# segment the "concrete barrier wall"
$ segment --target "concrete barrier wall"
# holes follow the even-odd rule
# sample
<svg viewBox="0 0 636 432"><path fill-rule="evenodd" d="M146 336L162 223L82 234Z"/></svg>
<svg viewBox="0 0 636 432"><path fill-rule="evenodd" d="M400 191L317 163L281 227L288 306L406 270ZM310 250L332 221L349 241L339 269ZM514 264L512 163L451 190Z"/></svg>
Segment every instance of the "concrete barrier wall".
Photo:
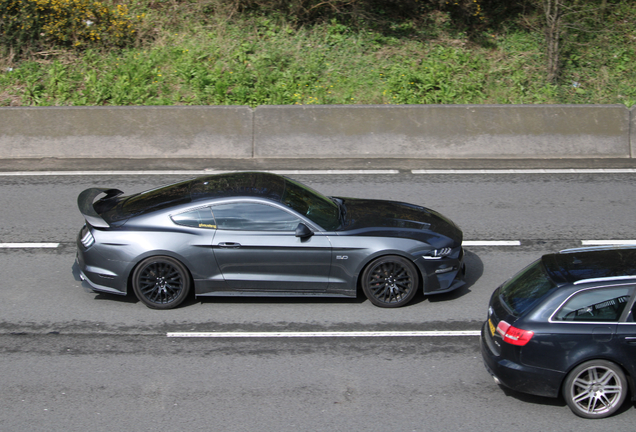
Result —
<svg viewBox="0 0 636 432"><path fill-rule="evenodd" d="M255 113L255 157L330 157L355 156L372 158L387 157L442 158L541 158L630 157L629 126L629 111L622 105L577 106L547 105L413 105L383 106L260 106Z"/></svg>
<svg viewBox="0 0 636 432"><path fill-rule="evenodd" d="M628 109L622 105L407 105L337 106L261 106L255 109L243 106L157 107L86 107L0 108L0 158L193 158L387 158L636 158L636 108Z"/></svg>
<svg viewBox="0 0 636 432"><path fill-rule="evenodd" d="M0 158L56 157L61 158L168 158L191 157L220 158L250 158L253 154L253 110L247 107L102 107L0 108Z"/></svg>
<svg viewBox="0 0 636 432"><path fill-rule="evenodd" d="M636 106L633 106L630 111L630 136L631 156L632 158L636 158Z"/></svg>

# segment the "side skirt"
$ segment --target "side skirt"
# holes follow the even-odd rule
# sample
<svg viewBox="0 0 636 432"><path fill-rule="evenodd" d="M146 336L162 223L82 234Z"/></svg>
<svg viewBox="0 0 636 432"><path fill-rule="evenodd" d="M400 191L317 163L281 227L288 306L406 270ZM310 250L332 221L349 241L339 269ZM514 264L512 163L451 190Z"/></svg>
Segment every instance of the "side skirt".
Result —
<svg viewBox="0 0 636 432"><path fill-rule="evenodd" d="M315 293L310 292L306 293L294 292L279 292L269 291L265 292L253 291L214 291L200 294L196 294L196 297L318 297L341 298L356 298L355 293L352 295L329 293Z"/></svg>

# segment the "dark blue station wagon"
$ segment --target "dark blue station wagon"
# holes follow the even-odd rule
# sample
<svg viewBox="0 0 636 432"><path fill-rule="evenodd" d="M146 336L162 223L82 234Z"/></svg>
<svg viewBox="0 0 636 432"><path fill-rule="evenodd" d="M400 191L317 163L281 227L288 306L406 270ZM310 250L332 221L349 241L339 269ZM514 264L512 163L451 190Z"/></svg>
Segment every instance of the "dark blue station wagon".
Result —
<svg viewBox="0 0 636 432"><path fill-rule="evenodd" d="M517 391L541 396L554 397L562 396L575 414L585 418L601 418L611 415L621 407L629 394L633 397L636 372L636 308L634 292L636 288L636 247L571 249L554 254L544 255L495 290L490 301L487 320L482 327L481 348L486 367L498 383Z"/></svg>

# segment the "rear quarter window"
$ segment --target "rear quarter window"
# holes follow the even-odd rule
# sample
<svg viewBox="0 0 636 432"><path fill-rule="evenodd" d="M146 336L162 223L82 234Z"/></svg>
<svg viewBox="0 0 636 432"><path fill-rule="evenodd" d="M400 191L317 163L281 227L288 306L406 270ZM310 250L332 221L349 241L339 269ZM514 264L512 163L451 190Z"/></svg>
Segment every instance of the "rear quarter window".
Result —
<svg viewBox="0 0 636 432"><path fill-rule="evenodd" d="M216 223L212 213L209 207L205 207L170 216L175 224L198 228L216 229Z"/></svg>

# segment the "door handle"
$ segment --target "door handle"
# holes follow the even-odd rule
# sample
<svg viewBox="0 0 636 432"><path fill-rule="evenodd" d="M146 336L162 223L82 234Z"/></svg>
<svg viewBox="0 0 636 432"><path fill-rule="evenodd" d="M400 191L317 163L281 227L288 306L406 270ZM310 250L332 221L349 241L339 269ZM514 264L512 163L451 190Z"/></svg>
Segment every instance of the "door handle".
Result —
<svg viewBox="0 0 636 432"><path fill-rule="evenodd" d="M632 345L636 345L636 337L625 337L627 344Z"/></svg>
<svg viewBox="0 0 636 432"><path fill-rule="evenodd" d="M218 245L218 246L228 248L237 248L241 246L241 244L240 243L232 242L220 242Z"/></svg>

